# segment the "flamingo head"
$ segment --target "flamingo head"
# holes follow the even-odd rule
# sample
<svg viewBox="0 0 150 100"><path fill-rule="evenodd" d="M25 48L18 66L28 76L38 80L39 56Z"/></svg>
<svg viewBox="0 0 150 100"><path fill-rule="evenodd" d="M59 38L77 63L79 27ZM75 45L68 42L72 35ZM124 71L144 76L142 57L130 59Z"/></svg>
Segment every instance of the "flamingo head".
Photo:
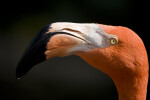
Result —
<svg viewBox="0 0 150 100"><path fill-rule="evenodd" d="M141 39L131 30L125 27L117 26L113 26L98 24L82 24L72 23L60 22L58 23L54 23L45 27L33 40L27 49L23 57L19 63L17 69L17 77L19 77L23 76L35 65L50 58L58 56L58 57L62 57L72 55L77 55L79 56L94 67L102 71L108 75L113 78L119 79L123 77L127 77L130 75L136 75L137 73L141 73L141 67L137 67L140 65L146 65L147 63L147 56L145 48L143 43Z"/></svg>

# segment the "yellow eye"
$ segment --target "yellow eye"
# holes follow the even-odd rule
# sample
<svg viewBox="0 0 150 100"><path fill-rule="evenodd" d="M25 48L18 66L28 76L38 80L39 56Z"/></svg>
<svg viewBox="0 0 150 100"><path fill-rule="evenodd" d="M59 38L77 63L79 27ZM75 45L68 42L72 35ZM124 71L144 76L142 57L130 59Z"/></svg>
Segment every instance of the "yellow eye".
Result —
<svg viewBox="0 0 150 100"><path fill-rule="evenodd" d="M112 45L116 45L118 43L117 39L113 38L110 39L110 44Z"/></svg>

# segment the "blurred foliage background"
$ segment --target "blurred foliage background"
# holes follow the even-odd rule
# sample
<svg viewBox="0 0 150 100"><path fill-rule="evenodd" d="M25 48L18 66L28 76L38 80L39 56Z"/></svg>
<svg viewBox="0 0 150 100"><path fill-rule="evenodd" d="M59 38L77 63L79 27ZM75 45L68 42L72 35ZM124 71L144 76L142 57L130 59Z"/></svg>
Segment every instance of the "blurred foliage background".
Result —
<svg viewBox="0 0 150 100"><path fill-rule="evenodd" d="M63 58L54 58L40 64L35 67L33 67L27 75L21 79L17 81L15 74L16 67L19 60L26 47L37 32L46 25L55 22L65 22L88 23L99 23L111 25L119 25L128 27L135 31L143 40L149 54L150 40L148 34L148 27L147 23L148 19L148 3L143 1L137 0L51 0L29 1L25 0L17 1L12 1L5 1L1 2L0 11L0 59L0 98L3 100L8 100L12 99L17 100L117 100L118 96L116 88L112 80L108 76L94 68L89 65L80 58L76 56L71 56ZM150 91L148 88L148 93L147 100L150 99Z"/></svg>

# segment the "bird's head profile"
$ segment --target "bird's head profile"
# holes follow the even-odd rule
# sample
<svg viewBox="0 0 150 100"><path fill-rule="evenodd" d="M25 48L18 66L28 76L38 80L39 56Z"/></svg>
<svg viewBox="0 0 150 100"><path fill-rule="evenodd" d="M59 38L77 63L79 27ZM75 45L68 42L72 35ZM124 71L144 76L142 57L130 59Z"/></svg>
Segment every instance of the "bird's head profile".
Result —
<svg viewBox="0 0 150 100"><path fill-rule="evenodd" d="M114 84L121 84L116 82L120 81L131 80L136 81L136 77L139 77L144 75L148 75L148 62L146 50L144 45L140 37L134 32L130 29L125 27L119 26L115 26L99 24L91 23L93 24L83 23L84 24L78 23L57 22L47 26L35 37L27 49L24 55L20 61L19 63L16 71L17 77L19 77L23 76L35 65L50 58L58 56L58 57L62 57L71 55L75 55L79 56L92 66L102 71L112 78L114 81L117 80Z"/></svg>
<svg viewBox="0 0 150 100"><path fill-rule="evenodd" d="M119 26L115 26L99 24L93 24L95 23L89 24L68 23L64 22L58 22L47 26L37 34L25 52L25 53L20 62L18 65L17 72L17 77L20 77L27 73L29 69L35 65L43 61L56 56L61 57L71 55L77 55L79 56L95 67L109 74L114 71L122 73L121 69L131 71L133 71L137 69L134 67L127 67L131 64L142 64L138 61L144 62L141 60L145 60L146 59L142 57L147 57L147 56L144 45L141 39L131 30L125 27ZM123 68L125 64L126 68ZM114 66L112 65L115 64Z"/></svg>

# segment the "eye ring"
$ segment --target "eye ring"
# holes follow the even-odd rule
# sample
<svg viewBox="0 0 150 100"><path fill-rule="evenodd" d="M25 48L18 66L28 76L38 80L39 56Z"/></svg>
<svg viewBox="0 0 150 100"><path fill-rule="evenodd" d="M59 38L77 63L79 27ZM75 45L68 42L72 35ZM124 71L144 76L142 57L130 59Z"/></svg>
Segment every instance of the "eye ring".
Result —
<svg viewBox="0 0 150 100"><path fill-rule="evenodd" d="M118 44L118 40L115 38L110 38L109 42L110 42L111 45L115 45Z"/></svg>

